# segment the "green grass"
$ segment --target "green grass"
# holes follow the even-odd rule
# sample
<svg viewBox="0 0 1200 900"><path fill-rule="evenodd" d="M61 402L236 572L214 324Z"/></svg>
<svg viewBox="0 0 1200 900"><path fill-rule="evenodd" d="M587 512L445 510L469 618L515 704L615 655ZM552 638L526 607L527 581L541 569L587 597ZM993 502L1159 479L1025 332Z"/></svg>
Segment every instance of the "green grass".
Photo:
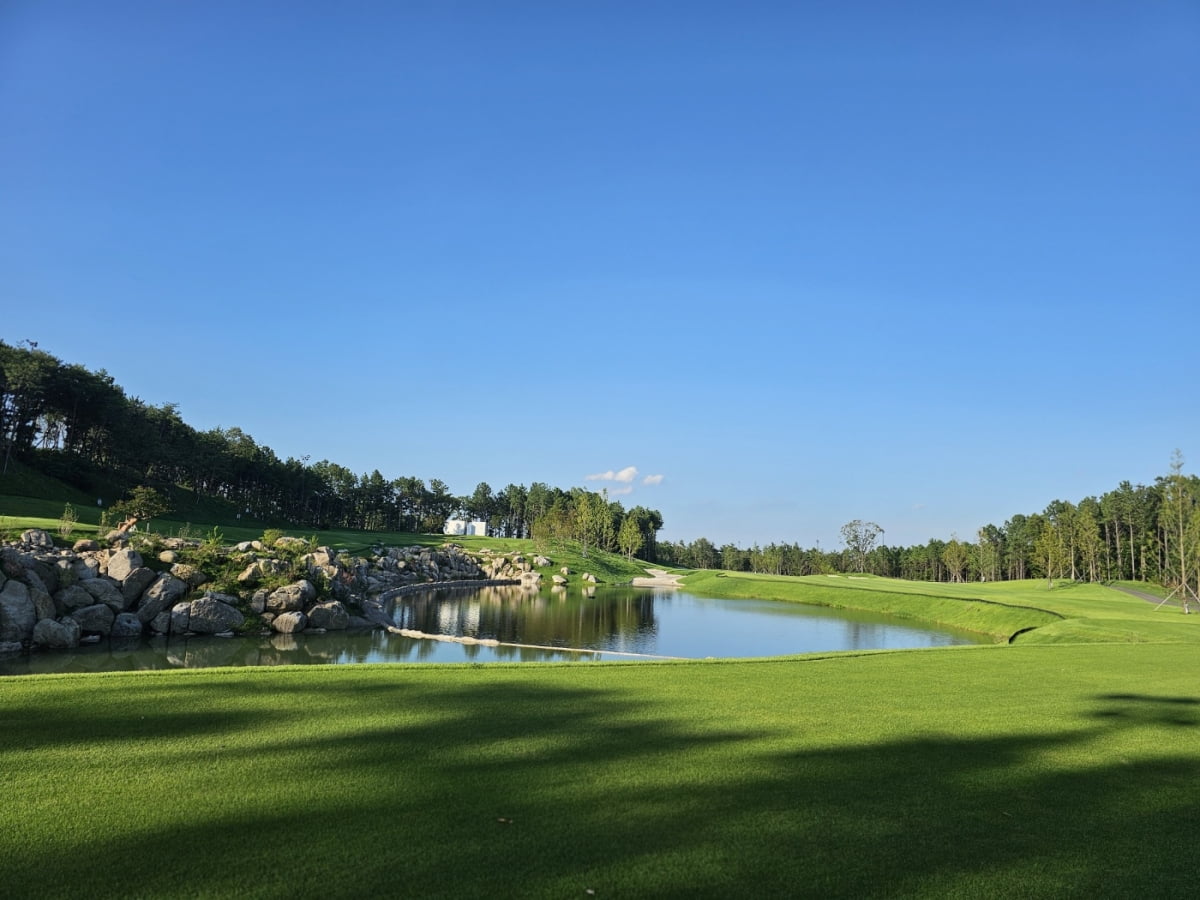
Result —
<svg viewBox="0 0 1200 900"><path fill-rule="evenodd" d="M825 576L793 577L707 571L690 574L683 582L689 590L717 597L773 599L833 607L862 609L951 626L1021 643L1156 642L1200 643L1200 615L1182 616L1179 607L1161 607L1100 584L1060 583L1049 589L1045 580L957 584L906 581L865 576Z"/></svg>
<svg viewBox="0 0 1200 900"><path fill-rule="evenodd" d="M0 684L1 881L6 897L574 897L795 897L1191 897L1195 887L1194 837L1200 816L1200 693L1195 680L1195 648L1186 645L992 646L769 661L577 666L372 666L21 677Z"/></svg>

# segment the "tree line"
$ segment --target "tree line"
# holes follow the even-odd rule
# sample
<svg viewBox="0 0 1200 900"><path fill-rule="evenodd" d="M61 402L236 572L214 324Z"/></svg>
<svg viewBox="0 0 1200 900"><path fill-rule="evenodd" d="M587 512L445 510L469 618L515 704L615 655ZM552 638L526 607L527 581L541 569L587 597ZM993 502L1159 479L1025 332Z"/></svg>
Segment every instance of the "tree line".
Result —
<svg viewBox="0 0 1200 900"><path fill-rule="evenodd" d="M988 524L979 528L973 539L932 539L923 545L892 546L879 542L884 530L874 523L857 521L842 526L843 547L825 550L784 543L742 548L730 543L717 547L705 537L691 542L664 542L659 545L659 561L683 566L786 575L805 575L859 572L912 580L948 582L1012 580L1036 578L1093 582L1150 581L1165 585L1194 600L1200 599L1200 478L1182 473L1183 460L1177 452L1167 475L1158 477L1152 485L1134 485L1126 480L1101 496L1088 496L1076 502L1055 500L1040 512L1014 515L1001 525Z"/></svg>
<svg viewBox="0 0 1200 900"><path fill-rule="evenodd" d="M4 440L2 472L16 459L84 491L113 478L127 488L141 484L189 489L198 498L215 498L257 520L308 528L340 528L371 531L440 532L446 519L460 515L485 520L495 535L566 540L653 560L663 522L660 512L639 506L628 511L605 495L580 488L565 490L538 482L527 486L510 484L497 492L481 482L470 495L454 495L444 481L413 476L387 479L377 470L362 475L327 459L311 463L308 457L282 459L238 427L196 430L183 421L176 404L151 405L128 395L105 370L93 372L78 364L66 364L28 341L16 346L0 341L0 439Z"/></svg>

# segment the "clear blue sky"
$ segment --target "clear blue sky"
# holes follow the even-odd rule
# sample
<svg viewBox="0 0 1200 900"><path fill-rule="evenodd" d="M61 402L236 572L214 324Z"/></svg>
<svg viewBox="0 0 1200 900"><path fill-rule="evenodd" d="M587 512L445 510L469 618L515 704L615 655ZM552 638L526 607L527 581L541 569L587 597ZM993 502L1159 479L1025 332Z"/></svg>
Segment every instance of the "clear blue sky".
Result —
<svg viewBox="0 0 1200 900"><path fill-rule="evenodd" d="M1166 473L1174 449L1200 464L1197 333L1200 317L1200 3L1147 0L1104 2L339 2L4 0L0 15L0 336L110 374L149 404L175 402L193 427L239 426L282 456L327 458L358 471L444 479L456 493L533 481L623 490L621 501L661 509L667 538L837 546L839 525L856 517L879 522L890 545L973 536L979 526ZM634 467L631 481L585 480Z"/></svg>

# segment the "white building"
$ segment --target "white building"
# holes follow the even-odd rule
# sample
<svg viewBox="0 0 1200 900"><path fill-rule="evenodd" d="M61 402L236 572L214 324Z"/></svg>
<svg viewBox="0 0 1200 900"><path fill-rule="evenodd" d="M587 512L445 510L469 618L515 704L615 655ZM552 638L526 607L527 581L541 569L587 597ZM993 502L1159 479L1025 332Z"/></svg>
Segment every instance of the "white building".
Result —
<svg viewBox="0 0 1200 900"><path fill-rule="evenodd" d="M482 520L467 521L462 519L447 519L443 529L443 534L457 536L488 536L488 529L487 522Z"/></svg>

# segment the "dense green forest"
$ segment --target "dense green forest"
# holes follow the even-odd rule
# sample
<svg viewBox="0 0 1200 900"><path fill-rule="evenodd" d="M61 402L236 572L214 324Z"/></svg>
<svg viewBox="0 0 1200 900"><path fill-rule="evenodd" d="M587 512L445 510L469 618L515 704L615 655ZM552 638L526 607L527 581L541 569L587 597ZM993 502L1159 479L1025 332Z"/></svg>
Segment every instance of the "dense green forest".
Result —
<svg viewBox="0 0 1200 900"><path fill-rule="evenodd" d="M653 560L662 519L660 512L639 506L627 510L603 494L576 488L565 490L538 482L527 486L510 484L497 492L482 482L469 495L457 496L439 478L408 477L387 480L378 470L359 475L331 460L283 459L238 427L198 431L184 422L175 404L151 405L127 395L108 373L62 362L30 342L15 347L0 341L0 435L4 442L0 473L17 460L85 492L113 496L141 484L159 488L184 487L200 498L217 498L258 521L307 528L340 528L373 531L440 532L445 521L456 514L485 520L497 536L563 538Z"/></svg>
<svg viewBox="0 0 1200 900"><path fill-rule="evenodd" d="M183 421L174 403L155 407L127 395L109 374L62 362L29 342L14 347L0 340L0 436L3 440L3 471L13 458L85 491L127 489L137 484L186 487L197 496L224 500L258 520L305 527L436 533L453 514L485 519L499 536L563 538L669 565L795 575L852 571L925 581L966 581L1038 578L1095 581L1150 580L1194 594L1200 569L1200 479L1182 473L1183 461L1177 454L1169 473L1148 486L1123 482L1101 496L1072 501L1054 500L1043 511L1015 514L1001 525L986 524L970 539L952 538L909 547L875 544L884 532L872 523L849 523L862 526L840 551L784 543L740 548L730 543L719 547L703 537L691 542L658 542L662 514L640 506L628 510L604 496L577 487L565 490L540 483L506 486L497 492L484 482L468 495L457 496L438 478L405 477L388 480L377 470L359 475L330 460L284 459L237 427L197 431Z"/></svg>

